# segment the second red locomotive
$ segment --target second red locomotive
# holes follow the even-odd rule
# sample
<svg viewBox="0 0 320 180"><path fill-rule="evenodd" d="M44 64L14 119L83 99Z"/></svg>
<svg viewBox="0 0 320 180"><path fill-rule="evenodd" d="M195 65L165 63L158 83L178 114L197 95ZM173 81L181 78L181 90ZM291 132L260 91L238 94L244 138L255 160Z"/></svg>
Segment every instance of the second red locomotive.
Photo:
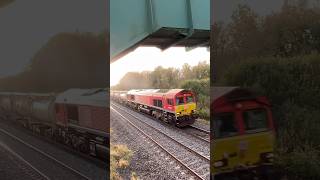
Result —
<svg viewBox="0 0 320 180"><path fill-rule="evenodd" d="M109 111L107 108L107 91L104 89L71 89L57 95L53 94L17 93L7 92L0 92L0 109L1 115L5 117L6 120L13 120L18 122L27 128L44 136L47 136L82 152L88 154L104 159L106 160L109 149Z"/></svg>

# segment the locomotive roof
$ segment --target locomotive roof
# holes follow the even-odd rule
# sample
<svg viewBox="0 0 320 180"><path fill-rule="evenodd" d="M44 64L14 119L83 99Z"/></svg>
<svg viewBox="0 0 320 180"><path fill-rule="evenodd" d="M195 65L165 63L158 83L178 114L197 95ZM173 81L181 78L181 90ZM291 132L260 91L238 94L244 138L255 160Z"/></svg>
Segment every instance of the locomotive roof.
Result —
<svg viewBox="0 0 320 180"><path fill-rule="evenodd" d="M257 96L257 94L249 89L248 88L234 87L212 87L211 90L211 99L213 102L219 98L223 96L228 96L226 97L230 100L235 100L252 98L256 98Z"/></svg>
<svg viewBox="0 0 320 180"><path fill-rule="evenodd" d="M180 92L186 90L184 89L135 89L128 91L128 94L138 94L142 95L151 94L176 94Z"/></svg>
<svg viewBox="0 0 320 180"><path fill-rule="evenodd" d="M93 89L70 89L58 95L55 102L58 103L68 104L85 105L96 106L103 107L107 107L107 101L108 103L107 96L107 90L105 89L100 88L97 88Z"/></svg>
<svg viewBox="0 0 320 180"><path fill-rule="evenodd" d="M211 94L210 92L211 96L211 100L214 101L222 96L223 96L240 87L211 87Z"/></svg>

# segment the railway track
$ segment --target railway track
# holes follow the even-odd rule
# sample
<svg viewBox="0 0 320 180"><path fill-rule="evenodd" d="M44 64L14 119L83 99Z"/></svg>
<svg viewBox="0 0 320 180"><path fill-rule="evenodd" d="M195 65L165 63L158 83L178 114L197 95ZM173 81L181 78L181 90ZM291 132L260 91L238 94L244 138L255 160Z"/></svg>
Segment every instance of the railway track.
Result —
<svg viewBox="0 0 320 180"><path fill-rule="evenodd" d="M15 152L11 150L8 146L1 142L0 143L1 148L4 148L7 152L11 153L11 154L22 162L26 165L28 166L26 167L21 164L19 164L22 169L27 172L28 176L32 178L33 179L42 179L49 180L50 178L44 174L39 170L31 164L25 160L25 159ZM27 169L30 168L29 170ZM31 168L31 172L30 170Z"/></svg>
<svg viewBox="0 0 320 180"><path fill-rule="evenodd" d="M199 131L206 133L206 134L210 134L210 130L207 130L199 127L197 126L192 125L188 126Z"/></svg>
<svg viewBox="0 0 320 180"><path fill-rule="evenodd" d="M41 159L42 163L45 163L47 166L49 163L51 167L54 167L54 171L53 169L47 169L43 167L39 167L39 163L38 165L30 162L17 153L11 150L10 151L10 152L22 161L36 172L38 174L33 176L43 177L39 179L45 179L49 180L54 179L60 179L57 177L68 177L69 180L77 179L78 180L88 180L92 179L88 177L82 173L62 162L50 155L36 147L24 141L18 137L7 131L1 128L0 129L0 133L8 137L13 140L15 144L19 144L19 147L26 149L29 153L32 152L36 154L37 154L37 156L32 158ZM62 174L56 174L53 172L58 172L58 171ZM37 165L38 167L35 166Z"/></svg>
<svg viewBox="0 0 320 180"><path fill-rule="evenodd" d="M1 117L0 118L2 121L8 125L18 129L20 131L22 131L32 136L34 136L46 142L58 147L59 148L69 153L75 154L76 155L84 160L88 161L88 162L96 165L97 167L105 169L108 168L108 164L107 160L103 160L83 153L72 148L71 147L64 144L58 142L52 139L34 132L29 129L26 128L19 123L13 120L11 121L6 121L2 120L5 118Z"/></svg>
<svg viewBox="0 0 320 180"><path fill-rule="evenodd" d="M161 122L159 123L165 127L161 129L157 128L156 128L145 121L141 121L144 123L152 128L157 130L158 132L171 137L176 135L175 140L179 142L179 143L187 141L191 141L190 138L190 136L196 140L202 142L200 143L204 146L210 147L209 134L207 134L207 138L209 139L204 138L198 134L193 132L188 132L183 129ZM140 121L142 120L137 116L132 113L142 114L141 115L141 117L145 118L149 118L157 120L153 117L149 115L145 116L147 114L145 114L141 112L137 112L130 109L128 112L128 109L127 108L120 105L112 104L115 106L131 116ZM169 129L174 129L174 135L173 135L168 132L164 132ZM187 146L189 147L195 151L198 151L195 146L196 145ZM180 139L176 134L181 134L181 135ZM209 148L208 151L208 156L206 157L209 157ZM197 143L196 146L197 146L201 145ZM129 112L131 111L134 113Z"/></svg>
<svg viewBox="0 0 320 180"><path fill-rule="evenodd" d="M188 126L183 129L188 132L186 132L186 133L208 143L210 143L210 131L206 130L196 126L190 125L192 126Z"/></svg>
<svg viewBox="0 0 320 180"><path fill-rule="evenodd" d="M160 130L145 122L140 120L138 117L124 109L112 103L110 109L120 116L123 120L127 121L130 125L136 129L141 133L148 139L158 146L158 147L176 161L183 167L187 170L195 177L202 180L210 179L210 157L203 154L186 145L179 141L175 138L168 135ZM128 116L133 117L131 118L125 117L125 113Z"/></svg>
<svg viewBox="0 0 320 180"><path fill-rule="evenodd" d="M25 128L19 124L15 124L15 128L16 127L25 132L26 133L41 139L42 140L60 148L69 153L75 154L76 155L87 161L96 165L101 168L108 168L107 160L102 160L97 158L93 156L88 155L74 149L69 146L66 145L53 140L53 139L43 136L39 135L41 134L35 133L33 132L28 129Z"/></svg>

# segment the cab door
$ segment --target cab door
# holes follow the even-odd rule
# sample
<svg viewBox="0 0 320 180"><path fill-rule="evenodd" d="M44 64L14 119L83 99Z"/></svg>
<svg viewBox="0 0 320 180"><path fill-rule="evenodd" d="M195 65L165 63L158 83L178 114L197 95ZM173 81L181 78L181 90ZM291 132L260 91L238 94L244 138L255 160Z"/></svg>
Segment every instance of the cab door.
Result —
<svg viewBox="0 0 320 180"><path fill-rule="evenodd" d="M239 116L239 112L235 111L231 111L227 112L219 113L214 114L213 119L214 140L212 144L213 144L213 150L211 156L213 159L213 163L211 167L213 168L212 172L215 174L220 173L227 171L231 171L236 165L239 161L239 157L238 144L241 140L240 133L240 125L239 121L237 117Z"/></svg>
<svg viewBox="0 0 320 180"><path fill-rule="evenodd" d="M174 110L175 112L174 105L174 100L175 99L168 97L165 98L166 109L173 112Z"/></svg>

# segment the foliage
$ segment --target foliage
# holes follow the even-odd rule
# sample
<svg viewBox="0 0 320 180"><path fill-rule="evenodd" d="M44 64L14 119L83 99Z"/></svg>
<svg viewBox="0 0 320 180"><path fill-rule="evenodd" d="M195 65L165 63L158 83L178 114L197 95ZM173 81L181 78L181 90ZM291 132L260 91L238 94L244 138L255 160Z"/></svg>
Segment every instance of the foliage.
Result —
<svg viewBox="0 0 320 180"><path fill-rule="evenodd" d="M216 77L212 78L212 81L216 79L219 80L224 72L229 69L230 65L238 63L249 58L272 57L292 57L311 54L319 52L320 48L320 7L315 6L311 7L306 5L307 2L299 1L295 3L291 1L287 1L283 6L281 10L264 16L259 16L247 5L239 5L232 14L231 22L227 24L223 22L216 22L213 26L213 49L211 55L214 62L214 73Z"/></svg>
<svg viewBox="0 0 320 180"><path fill-rule="evenodd" d="M122 179L118 172L119 169L125 169L129 166L130 160L132 156L132 151L128 149L126 145L112 145L111 143L110 161L110 169L111 175L110 173L111 180L117 180ZM136 177L136 174L135 176L132 177Z"/></svg>
<svg viewBox="0 0 320 180"><path fill-rule="evenodd" d="M134 180L139 180L139 178L135 172L132 172L131 174L131 178L129 179Z"/></svg>
<svg viewBox="0 0 320 180"><path fill-rule="evenodd" d="M197 63L199 64L192 67L188 64L184 64L181 69L177 68L164 68L160 66L156 67L154 71L148 72L150 71L145 71L140 73L138 72L128 72L120 81L116 86L111 87L112 89L117 90L141 89L146 88L151 88L168 89L181 87L186 81L196 79L208 79L210 75L210 66L205 61Z"/></svg>
<svg viewBox="0 0 320 180"><path fill-rule="evenodd" d="M184 81L182 85L181 84L181 88L185 89L189 89L195 92L197 96L196 97L197 101L197 105L199 116L200 118L205 119L209 119L209 110L210 100L209 95L210 83L209 78L205 78L207 79L199 79L201 80L196 79L188 80Z"/></svg>

